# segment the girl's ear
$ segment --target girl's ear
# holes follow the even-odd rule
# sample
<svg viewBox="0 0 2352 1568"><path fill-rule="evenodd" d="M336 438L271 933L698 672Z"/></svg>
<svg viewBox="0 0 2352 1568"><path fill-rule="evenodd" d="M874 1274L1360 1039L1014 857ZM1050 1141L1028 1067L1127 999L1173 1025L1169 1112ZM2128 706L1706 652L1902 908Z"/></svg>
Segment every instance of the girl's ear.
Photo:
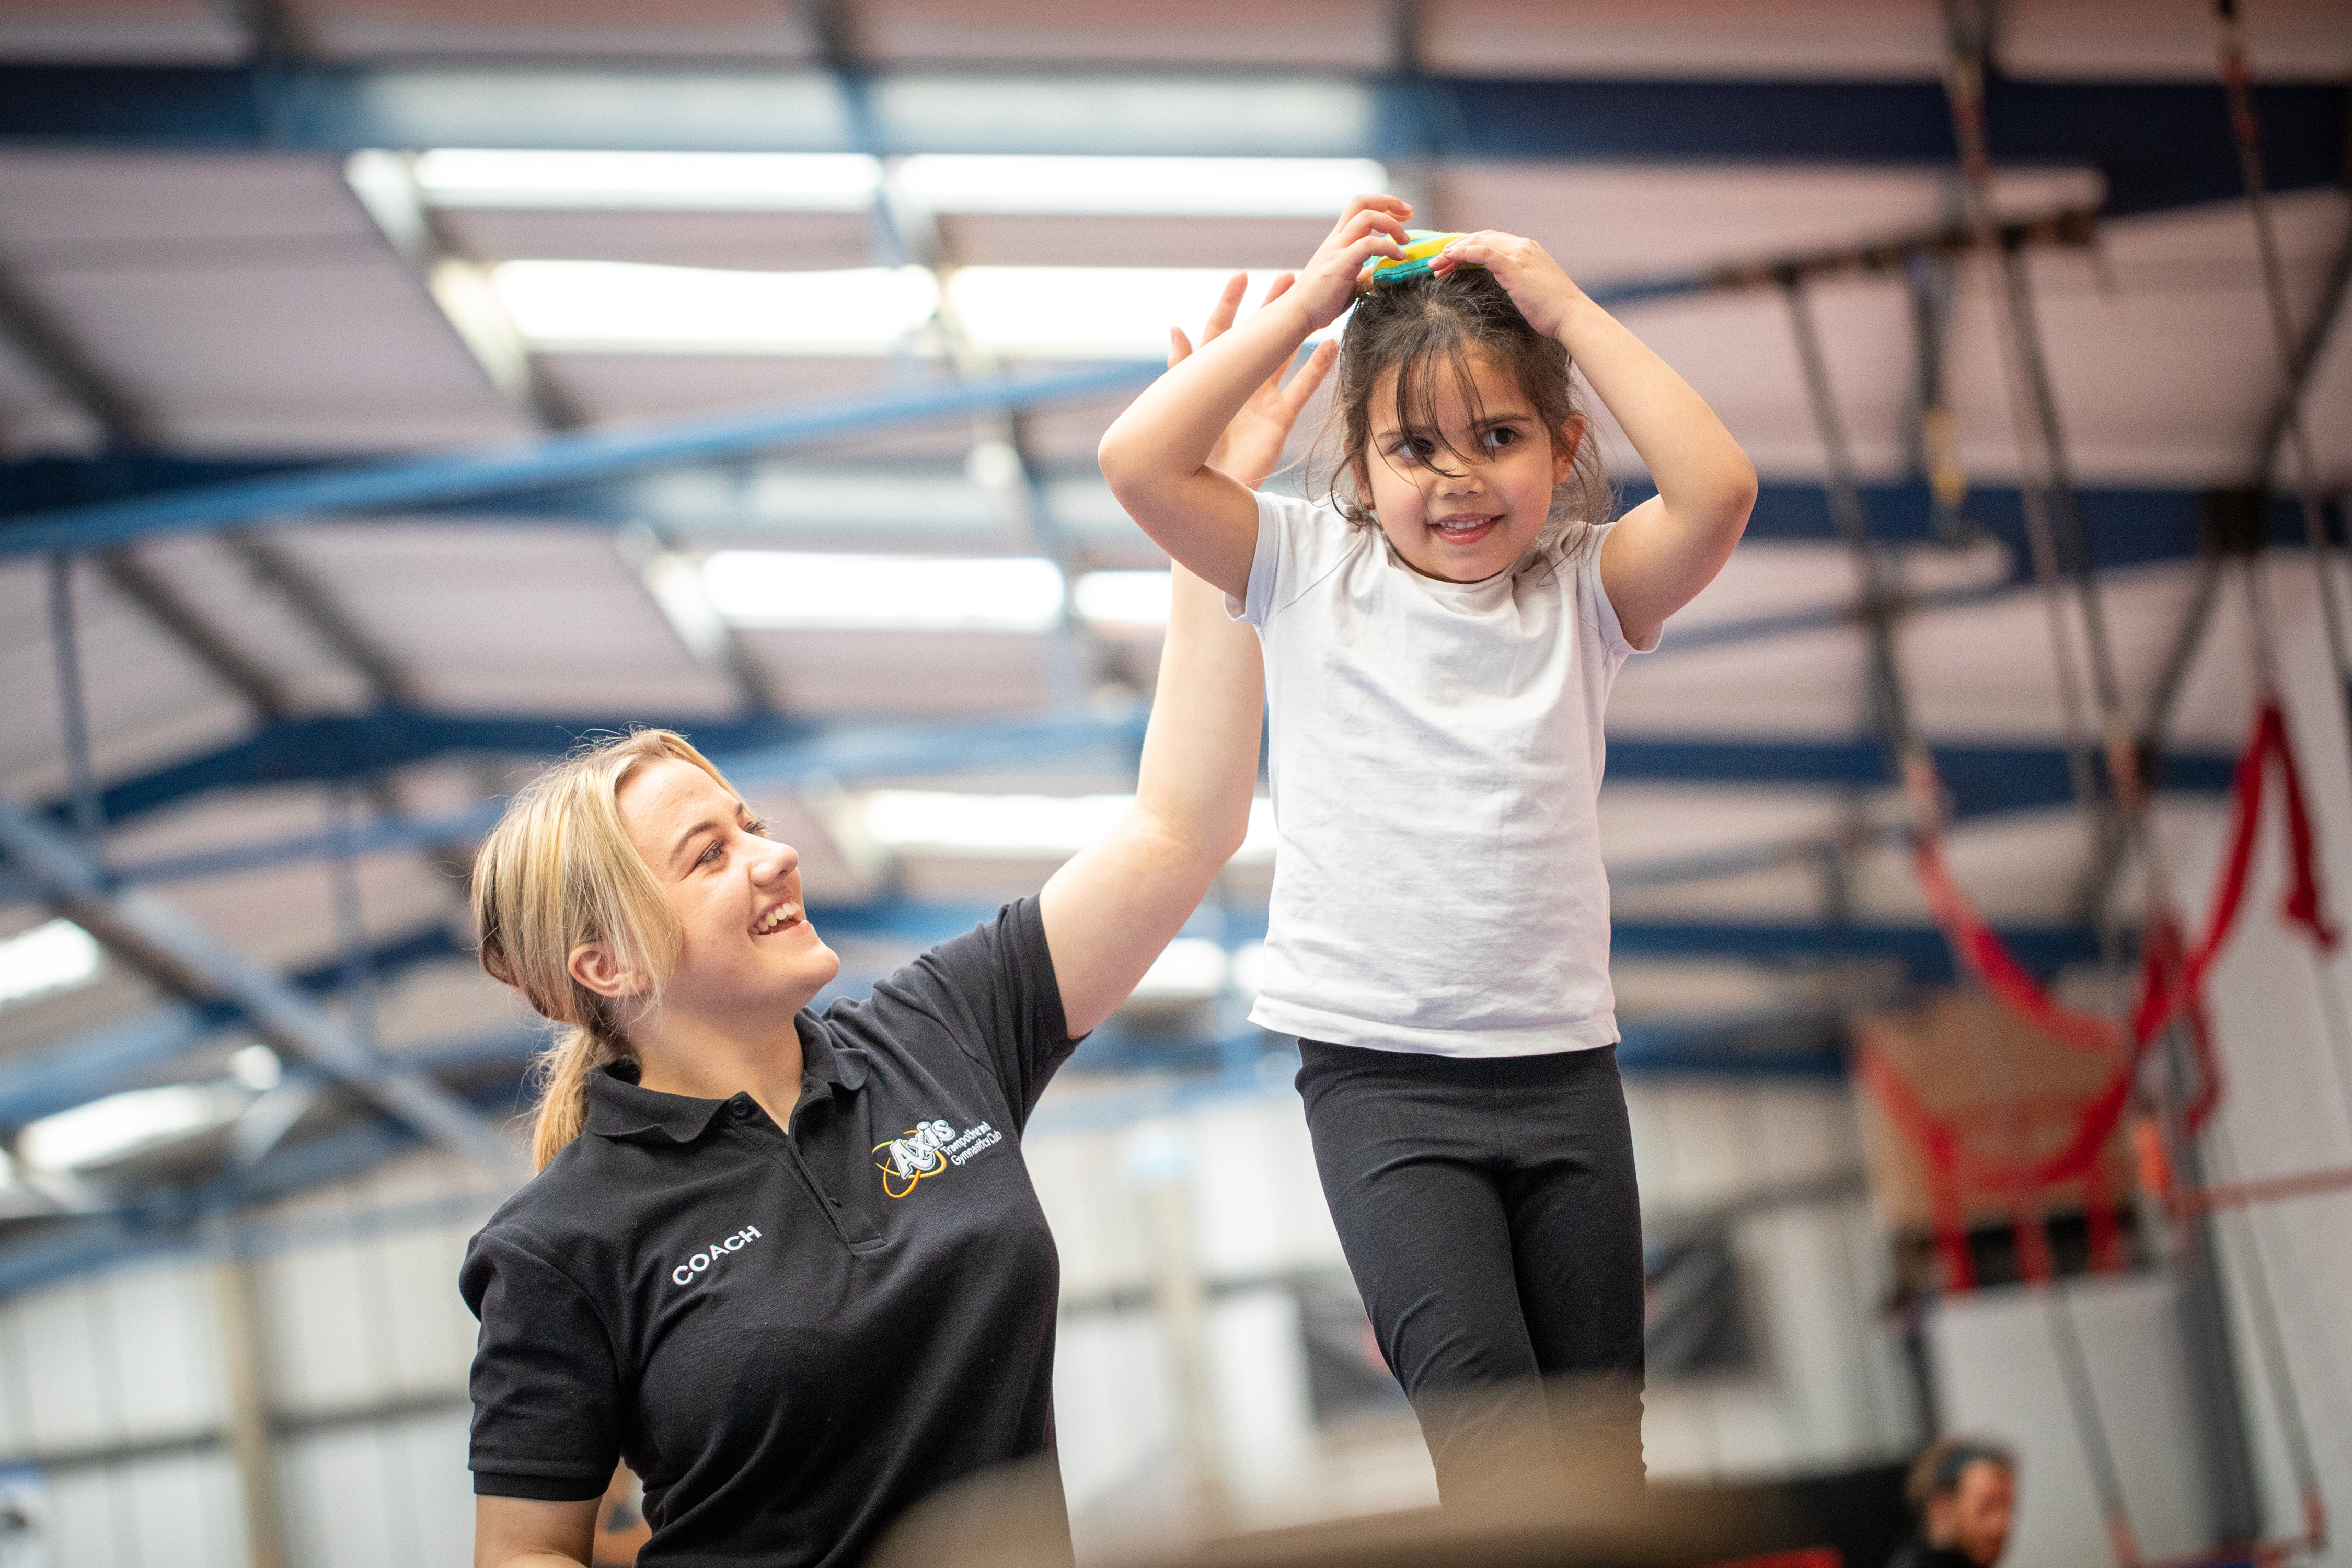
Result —
<svg viewBox="0 0 2352 1568"><path fill-rule="evenodd" d="M1571 474L1589 429L1585 416L1574 414L1561 425L1558 438L1553 442L1554 485L1564 482Z"/></svg>
<svg viewBox="0 0 2352 1568"><path fill-rule="evenodd" d="M568 957L567 971L577 983L601 995L615 999L637 995L644 988L642 977L618 961L601 942L587 942L575 947Z"/></svg>

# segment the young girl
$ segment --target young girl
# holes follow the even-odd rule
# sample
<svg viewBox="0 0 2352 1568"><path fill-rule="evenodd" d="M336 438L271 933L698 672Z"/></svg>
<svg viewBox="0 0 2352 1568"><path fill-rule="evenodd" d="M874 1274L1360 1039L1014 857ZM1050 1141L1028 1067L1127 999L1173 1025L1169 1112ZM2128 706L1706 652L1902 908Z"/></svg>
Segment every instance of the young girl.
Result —
<svg viewBox="0 0 2352 1568"><path fill-rule="evenodd" d="M1654 647L1666 617L1711 581L1738 541L1757 489L1753 468L1704 401L1528 239L1486 231L1453 240L1419 279L1378 282L1367 264L1402 254L1408 204L1371 195L1355 201L1290 289L1171 370L1115 422L1100 447L1101 468L1124 507L1173 558L1229 595L1228 607L1260 631L1272 711L1270 769L1279 836L1264 984L1253 1021L1301 1038L1303 1095L1327 1199L1385 1356L1416 1408L1449 1504L1475 1497L1498 1447L1523 1442L1530 1405L1546 1415L1585 1480L1639 1486L1643 1273L1631 1143L1615 1059L1607 893L1595 822L1606 693L1628 654ZM1334 420L1342 444L1324 503L1255 494L1209 463L1213 445L1253 392L1353 303L1338 357ZM1572 358L1644 460L1660 493L1612 525L1588 425L1570 403Z"/></svg>

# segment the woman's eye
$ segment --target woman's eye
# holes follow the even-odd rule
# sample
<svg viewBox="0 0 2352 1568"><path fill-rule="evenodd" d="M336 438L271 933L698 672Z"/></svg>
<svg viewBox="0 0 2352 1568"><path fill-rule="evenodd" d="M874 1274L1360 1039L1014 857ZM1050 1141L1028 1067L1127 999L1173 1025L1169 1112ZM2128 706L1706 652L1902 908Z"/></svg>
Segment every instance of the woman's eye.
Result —
<svg viewBox="0 0 2352 1568"><path fill-rule="evenodd" d="M721 854L722 845L715 839L701 854L698 858L698 866L714 865Z"/></svg>
<svg viewBox="0 0 2352 1568"><path fill-rule="evenodd" d="M763 820L756 819L745 824L745 831L753 837L766 838L770 837L771 824Z"/></svg>

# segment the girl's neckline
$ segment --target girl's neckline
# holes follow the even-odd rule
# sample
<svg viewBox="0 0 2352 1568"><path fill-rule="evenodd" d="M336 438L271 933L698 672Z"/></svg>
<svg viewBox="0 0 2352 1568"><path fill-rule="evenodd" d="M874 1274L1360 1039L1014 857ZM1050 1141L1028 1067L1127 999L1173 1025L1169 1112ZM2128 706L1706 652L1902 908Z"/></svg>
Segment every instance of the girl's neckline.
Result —
<svg viewBox="0 0 2352 1568"><path fill-rule="evenodd" d="M1420 571L1402 555L1385 531L1375 523L1370 530L1377 537L1389 564L1403 573L1428 592L1438 597L1473 601L1492 596L1498 591L1507 594L1518 576L1549 563L1549 552L1532 549L1509 567L1484 578L1465 582L1439 577Z"/></svg>

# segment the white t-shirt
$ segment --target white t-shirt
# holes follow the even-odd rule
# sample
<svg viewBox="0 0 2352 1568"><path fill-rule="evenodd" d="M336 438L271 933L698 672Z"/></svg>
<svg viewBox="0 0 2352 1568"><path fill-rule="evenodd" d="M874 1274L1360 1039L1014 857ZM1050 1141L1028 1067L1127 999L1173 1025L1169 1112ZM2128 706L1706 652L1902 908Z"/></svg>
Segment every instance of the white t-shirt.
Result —
<svg viewBox="0 0 2352 1568"><path fill-rule="evenodd" d="M1377 531L1352 527L1330 506L1260 493L1258 538L1244 603L1227 608L1260 631L1271 712L1270 778L1278 839L1264 981L1251 1020L1270 1030L1339 1044L1456 1057L1520 1056L1603 1047L1618 1040L1609 974L1610 900L1598 840L1596 798L1604 768L1603 710L1614 676L1632 652L1600 579L1604 526L1588 530L1549 562L1466 585L1428 578L1406 566Z"/></svg>

